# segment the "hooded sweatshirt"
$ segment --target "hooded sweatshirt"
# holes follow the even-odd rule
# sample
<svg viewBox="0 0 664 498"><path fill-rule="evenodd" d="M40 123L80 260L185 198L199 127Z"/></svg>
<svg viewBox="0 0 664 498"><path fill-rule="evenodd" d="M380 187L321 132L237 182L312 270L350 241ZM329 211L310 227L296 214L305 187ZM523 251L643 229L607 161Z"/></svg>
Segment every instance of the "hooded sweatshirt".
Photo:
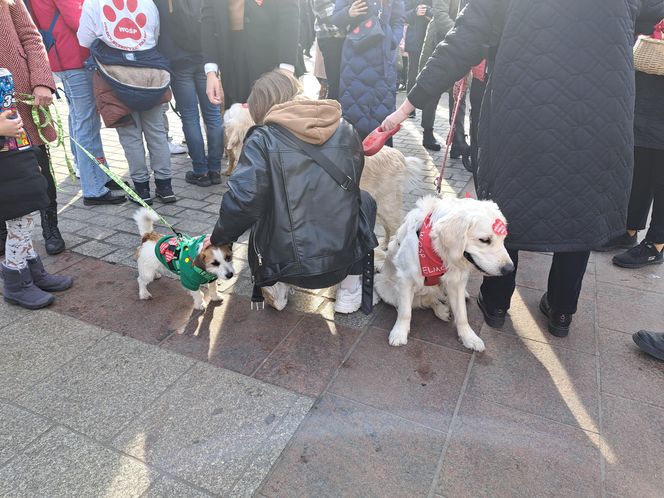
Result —
<svg viewBox="0 0 664 498"><path fill-rule="evenodd" d="M336 100L309 100L302 97L292 101L272 107L264 119L264 124L277 124L287 129L302 141L315 145L322 145L332 137L339 127L341 116L341 106Z"/></svg>

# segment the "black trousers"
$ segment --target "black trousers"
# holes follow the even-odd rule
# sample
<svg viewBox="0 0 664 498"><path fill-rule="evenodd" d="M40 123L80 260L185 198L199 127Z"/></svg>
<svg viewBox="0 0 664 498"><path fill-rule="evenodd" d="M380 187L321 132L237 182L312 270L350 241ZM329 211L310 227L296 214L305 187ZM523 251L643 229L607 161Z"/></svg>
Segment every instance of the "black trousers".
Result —
<svg viewBox="0 0 664 498"><path fill-rule="evenodd" d="M572 314L576 313L583 280L589 257L591 251L581 251L579 252L564 252L554 253L549 275L547 292L548 300L552 310L561 313ZM506 310L510 308L510 302L516 286L515 280L518 267L518 251L508 250L516 269L512 274L502 277L485 277L481 287L482 296L489 309L501 309Z"/></svg>
<svg viewBox="0 0 664 498"><path fill-rule="evenodd" d="M636 230L645 230L649 212L652 204L652 217L649 229L646 235L646 240L658 244L664 243L664 150L653 149L640 147L635 147L634 157L635 155L634 170L627 219L627 229Z"/></svg>
<svg viewBox="0 0 664 498"><path fill-rule="evenodd" d="M453 139L452 145L461 146L465 141L465 113L466 103L464 98L461 103L457 117L455 132ZM422 109L421 125L424 130L433 129L437 109L439 101L439 99L430 103ZM453 92L450 88L449 95L449 121L451 125L452 115L453 117L454 103Z"/></svg>
<svg viewBox="0 0 664 498"><path fill-rule="evenodd" d="M342 51L345 39L337 37L318 38L318 44L323 56L326 75L328 86L328 99L339 100L340 71L342 55Z"/></svg>
<svg viewBox="0 0 664 498"><path fill-rule="evenodd" d="M41 170L42 174L47 180L47 191L50 202L49 208L57 208L57 191L55 181L50 170L50 156L47 144L34 147L34 152Z"/></svg>
<svg viewBox="0 0 664 498"><path fill-rule="evenodd" d="M474 178L477 171L478 159L478 128L482 102L486 87L486 83L477 79L473 79L471 84L469 97L471 109L470 110L470 135L471 157L471 164Z"/></svg>

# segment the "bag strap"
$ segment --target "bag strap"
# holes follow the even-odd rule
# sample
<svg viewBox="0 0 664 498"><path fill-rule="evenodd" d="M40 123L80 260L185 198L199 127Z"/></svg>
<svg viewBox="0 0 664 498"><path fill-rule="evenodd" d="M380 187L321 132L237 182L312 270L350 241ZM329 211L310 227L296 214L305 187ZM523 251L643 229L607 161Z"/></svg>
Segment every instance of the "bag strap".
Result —
<svg viewBox="0 0 664 498"><path fill-rule="evenodd" d="M314 146L299 139L287 129L279 125L271 124L270 126L289 138L298 145L301 150L307 155L333 179L344 190L353 192L357 189L357 185L351 177L347 175L322 153L320 146Z"/></svg>

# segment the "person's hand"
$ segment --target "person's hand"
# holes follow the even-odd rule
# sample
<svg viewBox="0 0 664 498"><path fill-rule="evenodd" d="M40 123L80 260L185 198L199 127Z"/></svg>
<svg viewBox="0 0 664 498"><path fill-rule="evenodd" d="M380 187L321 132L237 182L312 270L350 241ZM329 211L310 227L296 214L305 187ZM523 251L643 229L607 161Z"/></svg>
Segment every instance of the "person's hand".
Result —
<svg viewBox="0 0 664 498"><path fill-rule="evenodd" d="M425 16L427 12L427 7L425 4L421 4L417 6L416 13L417 16Z"/></svg>
<svg viewBox="0 0 664 498"><path fill-rule="evenodd" d="M214 105L221 105L224 97L221 82L218 76L215 73L211 72L207 74L207 80L206 93L210 102Z"/></svg>
<svg viewBox="0 0 664 498"><path fill-rule="evenodd" d="M15 111L5 111L0 114L0 136L17 138L24 132L22 119L20 117Z"/></svg>
<svg viewBox="0 0 664 498"><path fill-rule="evenodd" d="M391 131L408 118L409 115L415 108L407 99L395 112L391 114L385 119L381 125L381 129L384 131Z"/></svg>
<svg viewBox="0 0 664 498"><path fill-rule="evenodd" d="M34 101L34 105L39 106L48 106L52 103L53 99L53 93L51 89L43 86L36 86L33 91Z"/></svg>
<svg viewBox="0 0 664 498"><path fill-rule="evenodd" d="M364 0L355 0L349 9L349 17L354 18L366 14L368 10L368 6Z"/></svg>

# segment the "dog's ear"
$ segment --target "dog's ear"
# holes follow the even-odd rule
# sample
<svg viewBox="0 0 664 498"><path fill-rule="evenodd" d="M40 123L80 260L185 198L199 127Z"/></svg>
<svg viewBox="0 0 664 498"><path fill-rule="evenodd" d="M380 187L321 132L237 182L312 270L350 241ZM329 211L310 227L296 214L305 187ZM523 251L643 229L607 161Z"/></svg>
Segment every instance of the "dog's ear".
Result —
<svg viewBox="0 0 664 498"><path fill-rule="evenodd" d="M199 269L204 270L206 269L207 253L208 252L204 250L199 253L194 260L194 266L198 267Z"/></svg>
<svg viewBox="0 0 664 498"><path fill-rule="evenodd" d="M473 221L472 217L466 212L460 211L445 216L434 223L431 234L432 239L435 247L442 248L443 252L441 255L443 259L452 263L464 259L464 253L468 240L468 233Z"/></svg>

